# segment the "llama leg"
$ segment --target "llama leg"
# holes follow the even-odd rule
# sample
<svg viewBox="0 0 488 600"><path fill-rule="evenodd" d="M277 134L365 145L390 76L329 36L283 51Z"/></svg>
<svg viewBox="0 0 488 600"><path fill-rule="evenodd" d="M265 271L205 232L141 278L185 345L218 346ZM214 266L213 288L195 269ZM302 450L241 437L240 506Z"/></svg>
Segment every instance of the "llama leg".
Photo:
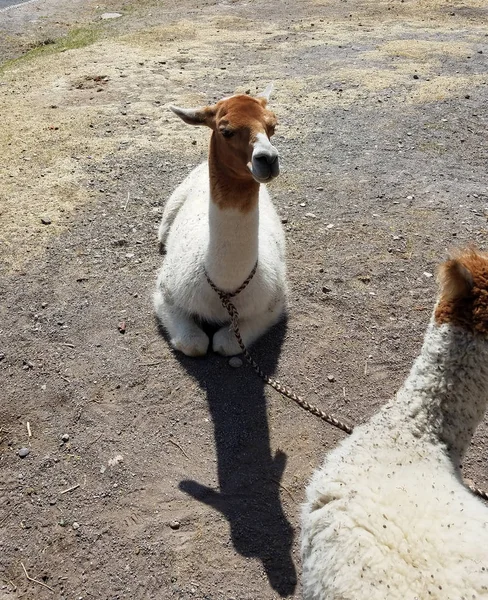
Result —
<svg viewBox="0 0 488 600"><path fill-rule="evenodd" d="M267 311L239 321L239 328L243 342L248 347L266 332L271 327L279 321L284 311L284 301L280 300L272 305ZM216 332L213 338L213 350L218 353L227 356L231 356L241 353L242 351L235 337L234 332L230 326L226 325Z"/></svg>
<svg viewBox="0 0 488 600"><path fill-rule="evenodd" d="M157 315L161 323L170 336L170 342L173 347L188 356L196 357L206 355L209 343L209 338L190 316L184 311L168 302L160 291L157 291L154 300Z"/></svg>

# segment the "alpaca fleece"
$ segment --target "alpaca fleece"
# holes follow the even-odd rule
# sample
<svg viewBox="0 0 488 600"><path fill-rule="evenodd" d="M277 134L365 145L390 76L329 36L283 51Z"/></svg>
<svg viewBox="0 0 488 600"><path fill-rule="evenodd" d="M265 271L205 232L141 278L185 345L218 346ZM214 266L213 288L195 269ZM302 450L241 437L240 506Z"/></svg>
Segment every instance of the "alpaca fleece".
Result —
<svg viewBox="0 0 488 600"><path fill-rule="evenodd" d="M466 251L442 267L440 297L425 336L422 350L404 384L395 397L366 424L356 428L352 435L327 456L322 467L316 471L307 489L307 499L302 512L303 591L305 600L428 600L465 600L488 598L488 508L462 484L460 464L476 428L485 413L488 394L488 341L485 335L487 319L481 315L479 298L485 298L488 281L481 274L487 273L488 263L485 255Z"/></svg>

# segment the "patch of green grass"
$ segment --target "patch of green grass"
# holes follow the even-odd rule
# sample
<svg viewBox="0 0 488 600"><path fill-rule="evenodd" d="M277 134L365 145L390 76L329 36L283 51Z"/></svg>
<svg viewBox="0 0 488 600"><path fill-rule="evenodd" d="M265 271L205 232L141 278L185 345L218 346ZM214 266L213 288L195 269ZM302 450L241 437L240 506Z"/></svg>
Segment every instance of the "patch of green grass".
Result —
<svg viewBox="0 0 488 600"><path fill-rule="evenodd" d="M67 35L54 40L50 38L36 42L29 50L20 57L7 61L2 65L0 65L0 75L10 68L36 58L42 55L47 55L85 47L95 43L101 37L103 32L102 27L89 26L91 27L79 27L71 29Z"/></svg>

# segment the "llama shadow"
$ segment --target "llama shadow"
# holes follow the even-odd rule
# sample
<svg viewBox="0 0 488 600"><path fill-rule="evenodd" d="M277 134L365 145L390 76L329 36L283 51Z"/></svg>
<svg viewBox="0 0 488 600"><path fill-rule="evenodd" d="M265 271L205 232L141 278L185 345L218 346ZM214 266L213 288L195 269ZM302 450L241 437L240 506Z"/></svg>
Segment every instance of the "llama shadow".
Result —
<svg viewBox="0 0 488 600"><path fill-rule="evenodd" d="M280 499L280 483L286 464L287 455L278 450L274 456L271 451L264 390L264 384L253 370L245 364L236 370L229 366L228 359L214 354L210 351L205 360L191 359L179 353L176 355L184 367L206 392L209 410L213 422L217 459L219 491L189 479L181 482L179 488L197 500L220 512L229 522L233 546L241 556L257 558L261 561L271 586L282 598L291 595L296 588L297 576L291 553L293 530L284 513ZM252 354L265 372L271 374L275 370L286 328L286 321L281 321L253 346Z"/></svg>

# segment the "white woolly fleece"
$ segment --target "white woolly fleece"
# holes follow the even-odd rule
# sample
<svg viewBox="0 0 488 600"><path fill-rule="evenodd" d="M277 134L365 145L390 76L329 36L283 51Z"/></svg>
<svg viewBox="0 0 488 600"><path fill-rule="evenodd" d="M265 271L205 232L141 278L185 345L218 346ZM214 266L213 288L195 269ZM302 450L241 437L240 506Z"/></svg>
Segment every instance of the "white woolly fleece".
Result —
<svg viewBox="0 0 488 600"><path fill-rule="evenodd" d="M191 172L169 199L166 205L159 231L159 240L166 245L166 255L158 277L154 300L157 314L170 335L174 346L190 355L205 354L209 340L188 321L193 317L216 323L229 323L228 315L215 291L211 289L205 277L204 268L217 286L226 291L234 291L245 281L259 258L257 271L246 289L235 298L235 304L239 312L241 333L246 344L251 344L281 317L285 309L286 284L285 243L282 226L265 186L260 185L259 198L255 208L246 213L231 208L221 209L210 200L208 163L203 163ZM214 350L227 355L241 352L227 326L214 336Z"/></svg>
<svg viewBox="0 0 488 600"><path fill-rule="evenodd" d="M479 600L488 598L488 508L463 485L458 466L485 411L488 394L488 340L449 323L438 327L432 320L427 331L421 353L397 396L366 424L355 429L352 435L327 456L322 467L316 471L307 489L307 500L302 512L303 595L305 600Z"/></svg>

